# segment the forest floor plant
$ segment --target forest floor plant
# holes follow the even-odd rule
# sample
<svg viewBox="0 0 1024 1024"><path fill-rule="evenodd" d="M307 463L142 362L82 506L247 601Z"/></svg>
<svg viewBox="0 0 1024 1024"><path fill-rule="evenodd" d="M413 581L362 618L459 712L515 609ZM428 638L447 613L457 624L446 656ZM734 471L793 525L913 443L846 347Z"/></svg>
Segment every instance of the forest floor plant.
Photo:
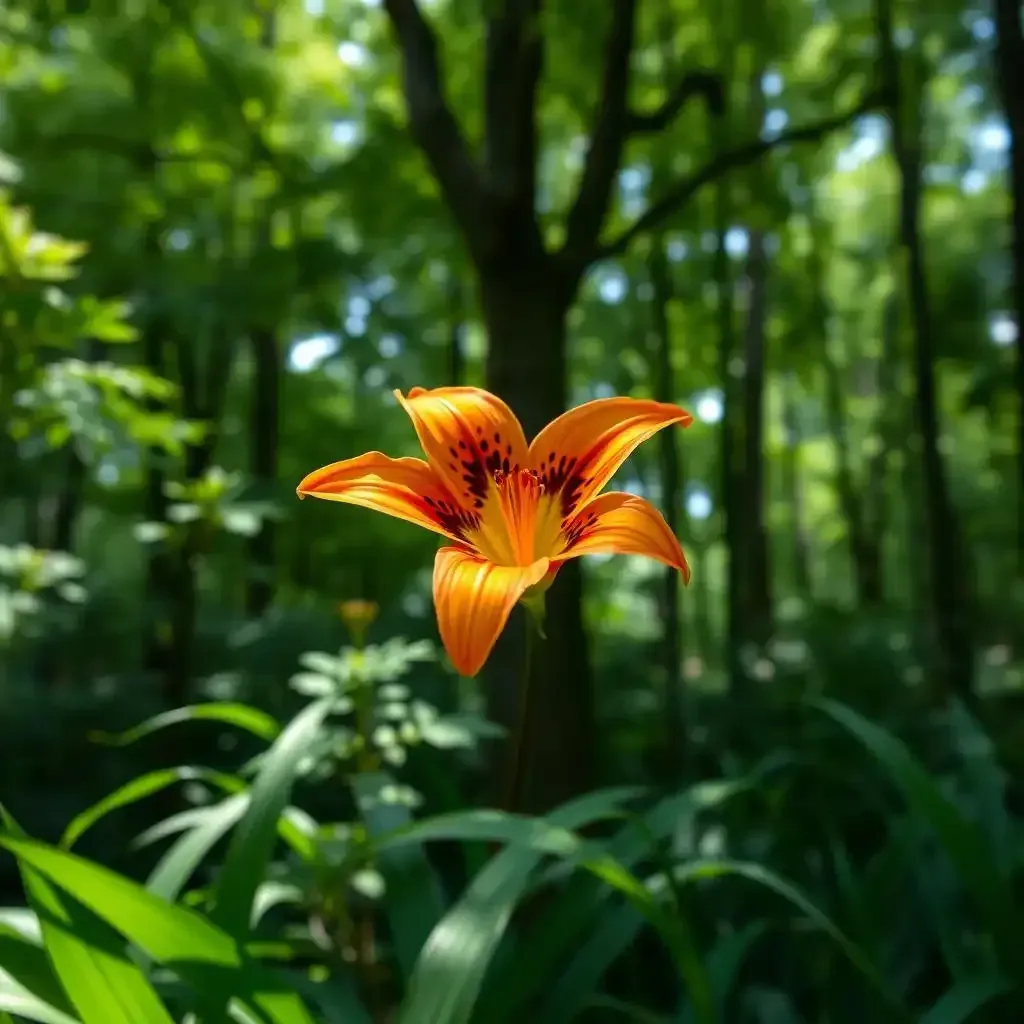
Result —
<svg viewBox="0 0 1024 1024"><path fill-rule="evenodd" d="M56 846L27 837L8 811L0 843L20 864L28 906L0 911L0 1015L49 1024L127 1024L232 1020L265 1024L311 1024L315 1021L513 1024L524 1015L553 1024L593 1012L709 1024L734 1019L729 1008L745 960L766 932L759 920L710 941L696 926L683 891L729 877L749 880L781 896L826 937L861 977L875 1020L959 1024L993 998L1019 992L1011 873L1018 859L1002 859L899 741L840 704L820 705L884 766L921 822L930 826L976 906L983 954L956 956L957 935L950 936L954 985L925 1011L915 1011L880 968L867 933L850 938L807 895L760 863L678 847L678 832L719 816L726 803L766 786L777 762L742 779L703 783L659 799L639 788L617 788L592 793L541 818L472 809L415 820L419 794L392 774L418 744L450 749L471 744L482 724L464 716L442 716L400 679L432 651L397 639L378 645L363 643L370 605L346 608L354 643L334 655L310 651L291 684L309 703L286 724L243 702L212 702L167 712L109 741L129 744L171 726L204 720L252 733L268 746L232 775L189 764L138 776L73 820ZM140 845L174 837L143 885L72 852L79 839L109 813L181 782L201 783L210 798L158 823L137 839ZM674 1017L602 994L606 975L646 928L660 937L679 990ZM424 843L501 844L451 904ZM339 823L319 823L291 801L298 780L334 787L345 780L353 817ZM512 923L516 906L541 887L552 890L535 928L521 934ZM601 841L580 834L600 822L618 825Z"/></svg>

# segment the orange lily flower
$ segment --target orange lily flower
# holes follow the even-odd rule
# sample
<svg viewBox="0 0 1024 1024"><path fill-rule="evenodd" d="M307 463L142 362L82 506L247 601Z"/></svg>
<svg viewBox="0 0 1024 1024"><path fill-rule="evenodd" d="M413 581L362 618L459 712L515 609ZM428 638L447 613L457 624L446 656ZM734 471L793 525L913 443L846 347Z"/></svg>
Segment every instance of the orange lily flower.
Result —
<svg viewBox="0 0 1024 1024"><path fill-rule="evenodd" d="M433 592L441 638L454 666L462 675L473 676L482 668L517 601L544 592L565 560L587 554L631 554L648 556L679 570L687 583L691 572L679 542L655 507L641 497L619 492L598 493L638 445L666 426L691 424L693 416L675 405L621 397L590 401L556 418L528 444L518 419L500 398L474 387L448 387L429 390L418 387L396 397L410 417L427 458L392 458L377 451L328 465L307 475L298 486L297 494L359 505L417 524L453 542L437 551L433 575Z"/></svg>

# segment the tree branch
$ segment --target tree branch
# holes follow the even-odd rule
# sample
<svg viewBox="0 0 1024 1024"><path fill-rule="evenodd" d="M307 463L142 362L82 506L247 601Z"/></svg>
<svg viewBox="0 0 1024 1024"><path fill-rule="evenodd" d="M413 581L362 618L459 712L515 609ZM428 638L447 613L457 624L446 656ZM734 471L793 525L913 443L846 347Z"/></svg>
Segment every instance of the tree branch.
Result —
<svg viewBox="0 0 1024 1024"><path fill-rule="evenodd" d="M688 73L681 78L676 87L656 110L648 113L630 112L628 132L633 135L654 133L664 130L677 118L686 104L693 98L699 96L703 98L711 115L721 117L725 112L725 91L720 75L709 71L701 70Z"/></svg>
<svg viewBox="0 0 1024 1024"><path fill-rule="evenodd" d="M829 134L847 126L860 116L884 105L882 91L872 91L856 106L844 113L785 131L770 139L758 139L717 156L696 172L678 181L659 199L655 200L637 220L609 243L599 248L597 258L601 259L622 254L638 236L657 227L701 189L731 171L749 165L771 151L786 145L819 141Z"/></svg>
<svg viewBox="0 0 1024 1024"><path fill-rule="evenodd" d="M402 58L404 89L411 133L428 162L446 201L476 260L486 255L488 243L487 213L480 175L455 117L445 97L435 35L415 0L384 0L384 6L397 39Z"/></svg>
<svg viewBox="0 0 1024 1024"><path fill-rule="evenodd" d="M535 103L543 62L543 39L539 22L543 0L496 0L501 11L488 19L486 48L484 168L487 187L498 198L509 203L517 211L533 215L537 152Z"/></svg>
<svg viewBox="0 0 1024 1024"><path fill-rule="evenodd" d="M611 23L607 43L600 103L577 196L567 217L566 238L561 255L578 264L585 264L597 240L611 204L611 196L620 166L622 152L629 126L628 96L630 61L634 41L637 0L614 0Z"/></svg>

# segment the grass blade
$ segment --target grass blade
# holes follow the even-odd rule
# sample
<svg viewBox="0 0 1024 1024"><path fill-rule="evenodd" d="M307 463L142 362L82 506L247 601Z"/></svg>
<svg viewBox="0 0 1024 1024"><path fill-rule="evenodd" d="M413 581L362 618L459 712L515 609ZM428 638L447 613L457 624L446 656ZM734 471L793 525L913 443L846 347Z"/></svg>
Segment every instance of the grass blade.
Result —
<svg viewBox="0 0 1024 1024"><path fill-rule="evenodd" d="M622 815L622 806L643 792L631 787L592 793L562 807L542 821L489 812L471 812L466 815L453 815L418 824L392 840L396 842L441 838L467 838L518 843L494 857L476 877L459 900L432 931L420 955L396 1024L465 1024L470 1018L486 973L515 908L530 881L531 875L545 854L566 855L580 851L581 843L570 830L584 827L600 819Z"/></svg>
<svg viewBox="0 0 1024 1024"><path fill-rule="evenodd" d="M39 942L33 941L17 930L0 922L0 970L7 975L12 982L43 1002L69 1016L75 1013L45 951Z"/></svg>
<svg viewBox="0 0 1024 1024"><path fill-rule="evenodd" d="M283 989L275 973L249 959L233 938L194 911L164 901L137 884L101 866L63 850L32 840L0 836L0 844L16 855L20 862L66 891L74 893L76 900L156 961L167 965L207 1002L225 1006L236 997L257 1020L271 1024L315 1024L297 995ZM171 1022L169 1017L137 1009L125 1018L126 1024ZM86 1017L86 1024L114 1024L121 1019L113 1016L104 1020Z"/></svg>
<svg viewBox="0 0 1024 1024"><path fill-rule="evenodd" d="M618 908L609 915L606 905L614 891L593 877L578 875L552 901L505 969L498 967L495 982L488 985L480 1004L481 1017L496 1024L510 1024L521 1019L521 1007L543 992L542 1018L556 1024L571 1017L598 985L606 970L631 943L645 920L634 908ZM695 814L718 806L751 786L750 780L703 782L662 800L640 818L630 822L611 839L606 849L621 864L629 868L651 853L652 845L664 840ZM564 963L567 952L577 951L568 965Z"/></svg>
<svg viewBox="0 0 1024 1024"><path fill-rule="evenodd" d="M431 932L444 913L444 898L436 875L420 844L398 848L384 845L377 850L376 864L385 882L387 895L386 908L394 952L399 971L404 979L410 979L420 953ZM388 788L395 786L392 778L385 773L356 775L352 780L353 790L371 842L378 841L414 825L408 807L388 797Z"/></svg>
<svg viewBox="0 0 1024 1024"><path fill-rule="evenodd" d="M775 892L801 911L806 917L833 940L850 962L865 978L884 1001L906 1017L906 1012L901 1002L890 989L870 959L808 897L793 885L762 865L750 862L722 860L697 860L680 865L674 872L677 881L685 882L732 876L744 878ZM659 887L665 884L662 876L654 881Z"/></svg>
<svg viewBox="0 0 1024 1024"><path fill-rule="evenodd" d="M941 997L921 1018L918 1024L965 1024L977 1010L999 996L1011 990L1012 986L1001 977L988 977L969 980L957 984Z"/></svg>
<svg viewBox="0 0 1024 1024"><path fill-rule="evenodd" d="M12 1021L11 1014L16 1015L18 1020L30 1021L34 1024L81 1024L80 1020L52 1006L14 982L5 978L0 972L0 1022Z"/></svg>
<svg viewBox="0 0 1024 1024"><path fill-rule="evenodd" d="M251 787L249 805L233 835L213 892L212 919L231 935L241 940L248 937L256 892L266 873L278 835L281 817L289 801L293 784L303 756L311 747L336 701L333 696L311 703L291 721L263 758L259 773Z"/></svg>
<svg viewBox="0 0 1024 1024"><path fill-rule="evenodd" d="M123 732L114 734L98 731L90 734L90 740L109 746L126 746L170 726L189 721L212 721L237 727L269 742L273 741L280 732L279 723L269 714L245 704L230 702L211 702L182 707L158 714Z"/></svg>
<svg viewBox="0 0 1024 1024"><path fill-rule="evenodd" d="M112 929L79 900L58 892L32 862L17 858L27 897L39 920L45 950L67 997L84 1024L135 1024L142 1020L156 1024L175 1024L140 968L127 957L123 943ZM12 817L0 807L8 833L0 837L0 842L13 852L20 845L35 845L33 841L15 837L24 834Z"/></svg>
<svg viewBox="0 0 1024 1024"><path fill-rule="evenodd" d="M196 767L182 766L153 771L137 777L106 796L75 817L67 827L61 839L61 846L70 849L84 833L109 813L137 802L180 782L200 781L217 787L226 792L236 792L244 787L244 783L233 776Z"/></svg>
<svg viewBox="0 0 1024 1024"><path fill-rule="evenodd" d="M985 926L990 930L997 949L1005 965L1024 966L1014 923L1013 894L997 858L993 856L984 834L975 823L964 817L940 789L933 777L900 740L847 707L830 700L818 700L813 703L847 730L886 769L911 809L933 829L966 889L972 897Z"/></svg>

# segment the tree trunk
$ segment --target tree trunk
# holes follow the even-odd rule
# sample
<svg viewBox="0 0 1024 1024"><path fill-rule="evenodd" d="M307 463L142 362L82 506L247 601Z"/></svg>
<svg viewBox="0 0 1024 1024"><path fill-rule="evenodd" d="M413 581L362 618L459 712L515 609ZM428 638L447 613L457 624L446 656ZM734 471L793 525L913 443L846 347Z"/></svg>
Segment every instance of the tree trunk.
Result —
<svg viewBox="0 0 1024 1024"><path fill-rule="evenodd" d="M804 497L800 469L800 451L802 443L802 435L797 402L798 394L798 385L795 374L789 372L784 377L783 412L785 436L785 449L782 462L782 484L786 505L789 509L792 538L792 566L794 588L802 599L809 602L813 600L813 586L810 567L810 545L805 523L804 510Z"/></svg>
<svg viewBox="0 0 1024 1024"><path fill-rule="evenodd" d="M64 455L65 467L64 477L53 507L52 525L50 547L56 551L74 551L74 532L82 505L86 480L86 466L72 444Z"/></svg>
<svg viewBox="0 0 1024 1024"><path fill-rule="evenodd" d="M282 360L276 331L259 326L251 331L249 338L254 364L254 374L250 429L250 471L253 479L268 496L272 492L277 480L280 394ZM255 618L262 616L272 602L275 588L275 523L264 518L259 533L249 541L250 574L246 591L246 614Z"/></svg>
<svg viewBox="0 0 1024 1024"><path fill-rule="evenodd" d="M579 560L568 561L547 595L546 640L533 645L534 654L529 687L528 726L519 763L527 770L514 797L514 810L539 814L592 787L594 766L594 712L590 669L581 607L582 585ZM548 259L539 250L520 259L512 252L508 262L485 273L480 282L481 305L488 335L487 386L503 397L518 415L529 438L564 410L567 396L566 321L571 290L562 286ZM513 616L485 670L490 717L508 728L514 727L520 682L525 621L519 611ZM511 770L504 756L500 776L507 779Z"/></svg>
<svg viewBox="0 0 1024 1024"><path fill-rule="evenodd" d="M254 366L253 391L250 410L250 472L253 480L267 496L274 493L277 477L280 424L280 395L282 372L282 353L276 324L254 323L248 335ZM249 542L250 565L245 594L245 613L252 618L261 618L273 601L276 581L276 524L270 519L262 518L259 531ZM261 11L257 6L255 17L262 18L261 47L272 57L275 42L276 18L271 8ZM256 251L271 251L270 222L274 211L268 202L257 232Z"/></svg>
<svg viewBox="0 0 1024 1024"><path fill-rule="evenodd" d="M767 268L763 231L752 230L749 234L747 274L748 300L744 370L742 381L743 427L744 446L741 484L743 491L742 507L746 518L743 539L745 549L746 631L748 638L760 645L768 641L772 628L772 610L769 571L768 539L764 516L765 494L765 473L763 433L766 360Z"/></svg>
<svg viewBox="0 0 1024 1024"><path fill-rule="evenodd" d="M873 544L868 535L864 507L853 470L847 427L847 414L844 396L847 385L827 337L822 354L822 365L825 381L825 408L828 425L836 455L836 469L835 486L845 523L858 605L869 608L877 605L880 599L878 589L879 575L871 569L873 562Z"/></svg>
<svg viewBox="0 0 1024 1024"><path fill-rule="evenodd" d="M448 371L449 375L448 384L454 386L464 385L466 377L464 344L465 326L465 296L462 282L449 266L448 300L450 323Z"/></svg>
<svg viewBox="0 0 1024 1024"><path fill-rule="evenodd" d="M928 293L920 221L922 182L921 133L919 119L921 84L917 83L912 103L901 89L901 59L897 54L893 33L891 0L878 0L878 22L883 79L889 89L893 149L901 179L899 230L898 240L912 332L916 416L921 439L924 500L935 644L938 655L936 669L940 690L970 702L973 696L973 647L969 617L969 594L968 567L963 537L950 495L944 464L939 448L939 415L935 366L937 358ZM913 57L903 59L916 65L921 59Z"/></svg>
<svg viewBox="0 0 1024 1024"><path fill-rule="evenodd" d="M884 562L884 540L889 522L889 503L887 482L889 474L890 455L895 446L898 414L891 397L896 392L897 384L899 325L899 299L894 294L887 301L883 311L881 328L882 350L877 363L876 392L879 404L875 424L877 448L868 461L865 507L866 535L870 548L870 562L866 567L866 589L878 605L884 604L886 597Z"/></svg>
<svg viewBox="0 0 1024 1024"><path fill-rule="evenodd" d="M816 214L812 199L808 211L816 236L809 258L809 271L813 284L812 307L812 324L823 340L822 356L825 396L825 417L836 455L835 486L845 526L858 607L875 608L881 603L881 530L873 532L868 522L873 510L858 482L850 450L846 396L850 383L849 365L854 359L853 333L858 328L849 328L843 321L833 345L833 320L826 290L826 280L822 254L829 244L826 227ZM844 360L841 366L835 349L840 343L843 347Z"/></svg>
<svg viewBox="0 0 1024 1024"><path fill-rule="evenodd" d="M734 361L736 357L736 332L732 274L725 242L730 217L729 186L726 179L718 184L716 198L716 219L717 242L713 263L718 323L718 371L722 392L723 410L720 425L720 486L719 503L723 524L724 555L726 563L725 663L731 688L735 691L744 689L745 681L741 652L743 641L744 571L741 526L741 469L737 441L741 434L737 389L734 379Z"/></svg>
<svg viewBox="0 0 1024 1024"><path fill-rule="evenodd" d="M1024 578L1024 36L1020 0L993 0L996 31L995 59L996 73L1010 136L1009 165L1011 204L1011 223L1012 307L1017 328L1017 354L1015 380L1018 403L1018 465L1017 543L1018 571Z"/></svg>
<svg viewBox="0 0 1024 1024"><path fill-rule="evenodd" d="M601 238L613 205L626 145L631 137L667 129L692 97L702 97L716 118L724 112L725 92L720 75L697 71L683 75L655 111L635 111L629 103L638 0L612 0L603 10L607 18L599 96L588 129L588 146L580 181L564 222L564 241L555 254L547 254L537 216L539 125L537 107L545 50L541 0L513 0L494 6L484 19L483 140L479 152L470 144L447 99L439 40L418 0L382 0L401 55L402 83L410 134L422 152L476 268L489 340L487 387L505 397L531 434L563 410L567 394L565 345L566 316L583 275L597 260L624 253L636 236L659 227L700 190L735 168L749 165L780 142L814 141L865 111L866 102L847 113L716 154L704 167L671 183L631 225L605 244ZM546 799L578 793L591 777L593 752L591 688L580 606L579 567L569 564L548 599L552 638L545 673L558 687L543 687L541 700L555 704L537 731L535 777L546 779ZM516 690L505 671L504 685L490 687L496 709L507 722L509 696ZM728 301L728 267L721 277L723 309ZM728 418L722 434L732 443ZM723 235L729 224L720 217L719 226Z"/></svg>
<svg viewBox="0 0 1024 1024"><path fill-rule="evenodd" d="M663 573L660 598L662 626L661 662L664 675L664 713L661 762L672 780L677 782L682 778L684 762L686 723L684 682L681 675L683 644L680 599L680 578L677 569L666 567ZM656 400L668 403L676 401L675 375L672 359L672 342L667 309L673 291L664 238L659 235L653 240L648 262L648 269L652 291L653 390ZM666 429L658 439L658 456L662 511L670 530L678 536L682 490L682 473L676 431Z"/></svg>

